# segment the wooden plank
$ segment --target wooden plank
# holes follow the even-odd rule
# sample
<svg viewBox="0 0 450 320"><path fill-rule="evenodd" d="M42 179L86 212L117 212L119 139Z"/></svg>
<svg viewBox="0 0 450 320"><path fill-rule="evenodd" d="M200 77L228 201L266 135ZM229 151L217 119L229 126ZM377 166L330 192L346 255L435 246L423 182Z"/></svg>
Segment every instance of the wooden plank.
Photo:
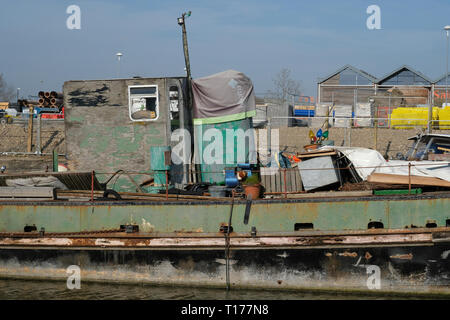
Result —
<svg viewBox="0 0 450 320"><path fill-rule="evenodd" d="M279 177L279 183L278 190L276 191L280 192L282 192L286 191L284 189L284 177L283 173L284 174L282 169L280 169L280 171L278 175Z"/></svg>
<svg viewBox="0 0 450 320"><path fill-rule="evenodd" d="M299 188L297 178L297 174L298 170L297 168L293 168L291 171L293 183L292 191L299 191Z"/></svg>
<svg viewBox="0 0 450 320"><path fill-rule="evenodd" d="M54 187L0 187L0 198L54 198Z"/></svg>
<svg viewBox="0 0 450 320"><path fill-rule="evenodd" d="M332 156L338 154L334 151L329 151L331 152L327 152L317 153L313 152L298 154L297 155L298 158L308 158L315 157L328 156Z"/></svg>
<svg viewBox="0 0 450 320"><path fill-rule="evenodd" d="M296 191L303 191L302 179L301 178L300 173L298 169L299 168L296 168L295 175L296 175L297 189Z"/></svg>
<svg viewBox="0 0 450 320"><path fill-rule="evenodd" d="M270 176L271 182L271 191L269 192L276 192L276 185L277 175L275 174L276 175L272 175Z"/></svg>
<svg viewBox="0 0 450 320"><path fill-rule="evenodd" d="M295 172L295 167L294 169L290 169L291 181L292 192L298 191L297 190L297 186Z"/></svg>
<svg viewBox="0 0 450 320"><path fill-rule="evenodd" d="M290 182L291 184L290 177L290 173L288 169L285 169L285 172L283 172L283 177L285 184L283 191L283 192L285 191L290 192Z"/></svg>
<svg viewBox="0 0 450 320"><path fill-rule="evenodd" d="M267 192L268 189L268 176L266 175L261 175L261 181L262 185Z"/></svg>
<svg viewBox="0 0 450 320"><path fill-rule="evenodd" d="M287 192L291 192L293 191L292 188L291 170L292 169L287 169L286 172L286 179L287 189L286 187Z"/></svg>
<svg viewBox="0 0 450 320"><path fill-rule="evenodd" d="M367 180L368 182L381 183L407 185L409 184L409 176L407 175L384 174L378 173L372 173ZM438 178L430 177L414 176L410 175L411 185L428 186L433 186L450 187L450 182Z"/></svg>
<svg viewBox="0 0 450 320"><path fill-rule="evenodd" d="M288 173L288 180L289 182L288 187L288 191L292 192L295 191L295 178L294 173L292 169L289 169L287 173Z"/></svg>
<svg viewBox="0 0 450 320"><path fill-rule="evenodd" d="M365 196L369 196L373 195L371 190L366 190L368 191L348 191L328 192L324 192L306 193L292 194L288 194L288 198L329 198L350 197Z"/></svg>

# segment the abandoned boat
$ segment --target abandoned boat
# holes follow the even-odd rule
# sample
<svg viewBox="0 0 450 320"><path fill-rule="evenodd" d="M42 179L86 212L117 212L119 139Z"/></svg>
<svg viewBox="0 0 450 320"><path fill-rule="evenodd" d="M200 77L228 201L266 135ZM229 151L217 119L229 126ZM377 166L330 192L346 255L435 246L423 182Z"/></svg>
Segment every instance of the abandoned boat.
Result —
<svg viewBox="0 0 450 320"><path fill-rule="evenodd" d="M185 78L141 78L65 82L64 97L68 172L7 173L0 175L1 196L0 215L0 277L67 279L66 269L73 264L80 267L82 281L106 281L237 288L255 288L403 292L449 294L450 274L450 182L423 171L421 176L410 174L384 177L382 182L370 182L369 176L386 173L368 172L354 163L356 154L338 148L324 149L297 154L297 167L290 167L282 153L271 144L256 158L268 160L263 166L251 159L255 136L245 134L252 126L251 119L254 114L254 93L250 79L235 70L192 81L193 97L189 93ZM205 152L217 161L197 160ZM345 189L350 185L371 186L371 188ZM247 192L247 186L257 187L256 193ZM438 163L443 171L448 163ZM194 101L193 110L188 102L192 97ZM232 152L223 152L230 144ZM236 135L221 136L228 131Z"/></svg>

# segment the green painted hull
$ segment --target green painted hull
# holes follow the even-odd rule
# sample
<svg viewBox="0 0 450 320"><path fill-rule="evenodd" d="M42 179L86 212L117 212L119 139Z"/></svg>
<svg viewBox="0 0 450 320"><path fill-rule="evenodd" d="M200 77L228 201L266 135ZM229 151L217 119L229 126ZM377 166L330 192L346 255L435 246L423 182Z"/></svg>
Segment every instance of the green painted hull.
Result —
<svg viewBox="0 0 450 320"><path fill-rule="evenodd" d="M94 201L96 203L67 201L39 202L13 201L3 202L0 208L0 232L23 232L26 225L35 225L37 229L44 228L46 232L74 232L115 229L124 224L138 224L140 232L189 232L218 233L221 226L228 224L231 206L231 201L216 201L192 202L186 201L149 202L125 201ZM260 232L294 232L297 224L312 224L314 230L326 231L341 230L367 230L370 222L381 222L384 229L401 229L415 227L424 227L432 221L438 227L448 226L450 221L450 193L437 195L416 195L397 197L387 196L346 198L327 200L322 199L264 200L253 201L248 224L244 224L245 201L236 201L233 208L232 225L235 232L249 233L254 226Z"/></svg>

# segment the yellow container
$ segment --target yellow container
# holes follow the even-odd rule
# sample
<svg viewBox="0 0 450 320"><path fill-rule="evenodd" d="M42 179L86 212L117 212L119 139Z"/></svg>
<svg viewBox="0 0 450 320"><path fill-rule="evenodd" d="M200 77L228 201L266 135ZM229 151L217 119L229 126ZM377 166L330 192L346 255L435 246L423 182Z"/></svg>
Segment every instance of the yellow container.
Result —
<svg viewBox="0 0 450 320"><path fill-rule="evenodd" d="M439 114L439 129L450 129L450 106L446 106L445 108L440 108L439 111L438 116Z"/></svg>
<svg viewBox="0 0 450 320"><path fill-rule="evenodd" d="M409 129L415 127L421 127L426 128L428 120L428 107L420 107L412 108L404 107L400 107L393 110L391 116L391 127L397 129ZM432 113L432 120L438 120L438 116L439 108L434 107Z"/></svg>

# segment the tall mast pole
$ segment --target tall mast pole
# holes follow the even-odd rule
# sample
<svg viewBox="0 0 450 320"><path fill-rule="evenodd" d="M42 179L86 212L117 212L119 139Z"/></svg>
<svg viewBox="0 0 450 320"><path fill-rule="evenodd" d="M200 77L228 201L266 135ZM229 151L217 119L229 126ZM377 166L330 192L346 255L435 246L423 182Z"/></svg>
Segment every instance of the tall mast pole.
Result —
<svg viewBox="0 0 450 320"><path fill-rule="evenodd" d="M190 16L191 15L191 11L186 12L188 13L183 13L181 17L179 18L178 19L178 23L182 28L183 52L184 50L185 64L186 68L187 82L188 102L190 108L192 105L191 82L191 78L192 80L191 73L189 55L187 37L187 35L185 23L185 18Z"/></svg>

